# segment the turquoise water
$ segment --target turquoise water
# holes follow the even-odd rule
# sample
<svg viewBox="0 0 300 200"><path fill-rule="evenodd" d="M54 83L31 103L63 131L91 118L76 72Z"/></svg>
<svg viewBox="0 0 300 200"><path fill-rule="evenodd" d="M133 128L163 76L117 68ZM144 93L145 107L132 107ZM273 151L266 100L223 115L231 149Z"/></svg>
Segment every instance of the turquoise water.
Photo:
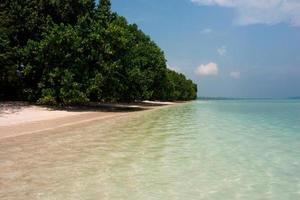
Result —
<svg viewBox="0 0 300 200"><path fill-rule="evenodd" d="M277 100L251 101L243 101L199 101L167 108L132 114L128 116L95 122L85 126L54 131L50 134L41 134L0 141L0 199L33 199L54 200L58 199L109 200L153 200L175 199L182 200L230 200L234 199L253 200L259 199L286 200L300 200L300 101Z"/></svg>

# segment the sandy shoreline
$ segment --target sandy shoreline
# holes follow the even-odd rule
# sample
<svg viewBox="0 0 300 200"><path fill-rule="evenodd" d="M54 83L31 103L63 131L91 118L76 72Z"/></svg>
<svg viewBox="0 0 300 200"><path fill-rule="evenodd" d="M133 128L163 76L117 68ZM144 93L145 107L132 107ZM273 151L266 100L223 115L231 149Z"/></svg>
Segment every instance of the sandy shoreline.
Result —
<svg viewBox="0 0 300 200"><path fill-rule="evenodd" d="M92 121L110 118L118 116L126 115L135 111L140 111L158 108L162 106L172 105L174 103L166 102L150 102L148 101L141 104L99 104L93 107L76 109L63 110L51 109L50 108L33 105L21 102L0 102L0 139L10 138L18 136L42 132L64 127L87 123Z"/></svg>

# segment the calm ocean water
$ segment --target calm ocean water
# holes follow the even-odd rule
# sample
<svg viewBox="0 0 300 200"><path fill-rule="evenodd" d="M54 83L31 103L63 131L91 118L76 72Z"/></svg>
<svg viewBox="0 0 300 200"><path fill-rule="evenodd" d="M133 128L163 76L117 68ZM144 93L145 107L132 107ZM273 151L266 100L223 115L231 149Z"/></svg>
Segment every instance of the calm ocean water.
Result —
<svg viewBox="0 0 300 200"><path fill-rule="evenodd" d="M57 200L122 200L196 200L200 199L211 200L230 200L234 199L253 200L259 199L286 200L300 200L300 100L278 100L246 101L199 101L172 107L138 113L134 113L129 116L95 122L87 126L59 131L55 131L51 134L43 134L0 141L0 200L26 199Z"/></svg>

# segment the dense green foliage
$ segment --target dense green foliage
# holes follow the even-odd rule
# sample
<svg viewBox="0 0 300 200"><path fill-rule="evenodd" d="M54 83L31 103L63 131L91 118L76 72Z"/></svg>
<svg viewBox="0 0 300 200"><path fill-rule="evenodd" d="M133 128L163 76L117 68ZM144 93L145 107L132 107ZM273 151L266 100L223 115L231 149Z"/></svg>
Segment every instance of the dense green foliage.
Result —
<svg viewBox="0 0 300 200"><path fill-rule="evenodd" d="M36 101L45 104L61 104L65 105L86 103L90 101L107 102L133 101L146 99L155 100L190 100L196 98L197 86L183 75L167 69L164 54L158 46L134 24L128 24L126 19L111 11L111 5L109 0L102 0L97 6L93 0L2 0L0 15L0 62L1 66L0 73L0 99L12 99Z"/></svg>

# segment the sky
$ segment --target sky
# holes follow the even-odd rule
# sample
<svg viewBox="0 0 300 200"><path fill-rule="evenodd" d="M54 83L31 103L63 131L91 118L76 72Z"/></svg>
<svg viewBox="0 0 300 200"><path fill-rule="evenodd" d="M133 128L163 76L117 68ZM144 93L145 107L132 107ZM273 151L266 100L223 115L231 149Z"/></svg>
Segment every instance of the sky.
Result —
<svg viewBox="0 0 300 200"><path fill-rule="evenodd" d="M112 10L126 17L129 23L135 23L160 46L166 56L168 67L184 74L198 84L198 96L225 97L243 97L276 98L300 96L300 0L112 0Z"/></svg>

